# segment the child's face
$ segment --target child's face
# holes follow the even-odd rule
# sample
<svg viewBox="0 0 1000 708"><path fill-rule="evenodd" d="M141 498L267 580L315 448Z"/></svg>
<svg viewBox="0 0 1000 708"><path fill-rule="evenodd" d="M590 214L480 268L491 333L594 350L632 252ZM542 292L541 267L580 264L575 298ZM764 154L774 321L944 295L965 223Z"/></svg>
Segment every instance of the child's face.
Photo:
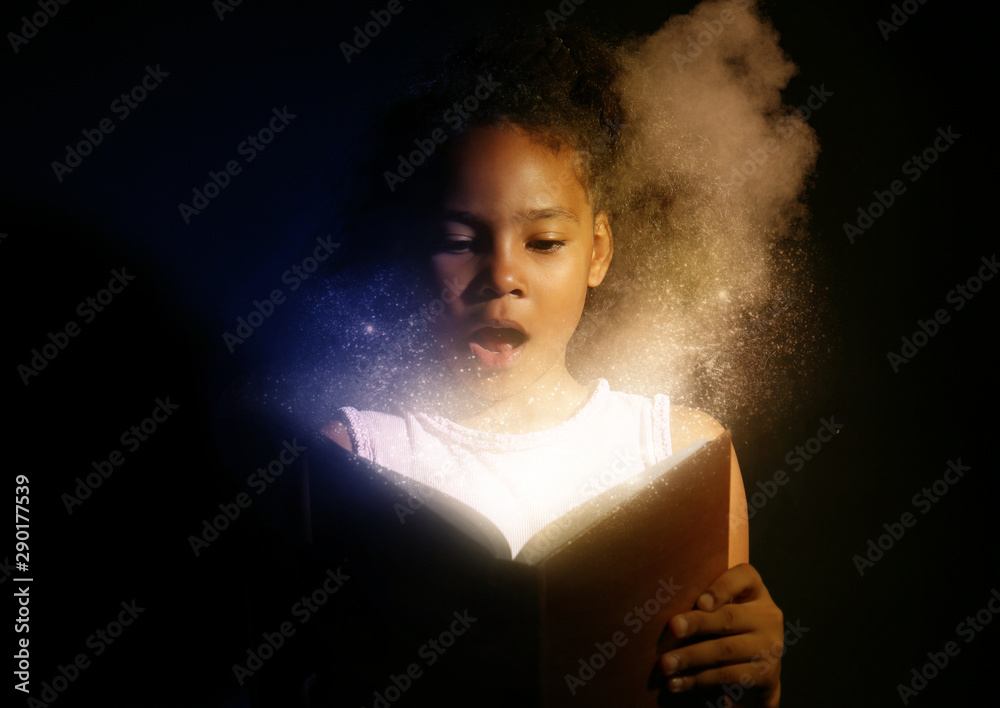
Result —
<svg viewBox="0 0 1000 708"><path fill-rule="evenodd" d="M448 302L444 313L429 324L452 370L477 396L497 400L519 394L538 384L558 385L566 378L565 349L581 317L587 290L600 284L611 260L611 233L604 213L595 215L574 170L574 154L568 147L555 152L517 128L477 127L465 132L449 157L441 215L434 225L435 249L431 258L433 273Z"/></svg>

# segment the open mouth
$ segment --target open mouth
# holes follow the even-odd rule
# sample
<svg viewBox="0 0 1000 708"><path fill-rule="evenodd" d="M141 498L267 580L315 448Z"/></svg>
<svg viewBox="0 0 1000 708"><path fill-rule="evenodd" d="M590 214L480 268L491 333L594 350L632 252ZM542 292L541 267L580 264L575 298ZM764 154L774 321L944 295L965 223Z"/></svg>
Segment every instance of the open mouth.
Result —
<svg viewBox="0 0 1000 708"><path fill-rule="evenodd" d="M519 347L526 341L527 337L523 332L512 328L484 327L473 333L472 341L491 353L501 353L508 352Z"/></svg>
<svg viewBox="0 0 1000 708"><path fill-rule="evenodd" d="M508 327L491 327L487 326L476 330L470 338L470 349L483 365L489 368L498 369L506 368L514 364L519 356L528 337L523 331Z"/></svg>

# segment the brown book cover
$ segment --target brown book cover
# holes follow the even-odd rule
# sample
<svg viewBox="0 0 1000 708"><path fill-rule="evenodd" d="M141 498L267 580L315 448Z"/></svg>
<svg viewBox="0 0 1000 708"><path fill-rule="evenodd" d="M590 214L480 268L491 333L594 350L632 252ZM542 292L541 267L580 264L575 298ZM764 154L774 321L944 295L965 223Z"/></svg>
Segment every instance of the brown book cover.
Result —
<svg viewBox="0 0 1000 708"><path fill-rule="evenodd" d="M315 440L309 457L314 543L354 541L352 556L360 592L379 608L379 618L392 632L391 645L400 649L398 658L386 657L389 668L385 685L372 685L368 705L401 705L380 693L400 671L417 664L420 675L402 698L443 700L445 705L600 706L657 706L669 701L655 668L659 654L670 648L666 625L672 615L691 609L700 593L727 568L731 438L727 431L714 440L697 443L641 473L640 482L608 489L539 531L512 560L509 545L494 524L472 508L444 493L424 490L418 497L403 476L346 453L326 438ZM455 639L455 648L442 656L420 651L456 611L476 618L470 631Z"/></svg>

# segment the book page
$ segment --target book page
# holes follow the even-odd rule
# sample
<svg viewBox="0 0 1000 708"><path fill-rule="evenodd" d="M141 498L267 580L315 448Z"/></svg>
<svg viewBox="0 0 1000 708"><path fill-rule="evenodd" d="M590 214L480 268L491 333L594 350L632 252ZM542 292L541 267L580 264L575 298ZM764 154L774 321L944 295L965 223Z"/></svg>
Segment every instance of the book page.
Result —
<svg viewBox="0 0 1000 708"><path fill-rule="evenodd" d="M377 500L377 516L392 526L391 519L401 526L424 526L422 517L433 517L453 527L455 532L463 534L496 558L511 560L510 545L500 530L492 521L472 507L440 490L418 483L402 474L344 450L324 435L318 433L313 437L312 454L314 465L324 470L314 483L324 481L331 492L354 499L346 508L350 509L363 501ZM323 475L336 474L335 479Z"/></svg>
<svg viewBox="0 0 1000 708"><path fill-rule="evenodd" d="M626 503L636 495L646 491L650 483L668 473L703 447L709 440L698 440L671 456L635 475L631 476L579 505L543 528L526 543L514 560L532 565L537 563L581 533L599 519Z"/></svg>

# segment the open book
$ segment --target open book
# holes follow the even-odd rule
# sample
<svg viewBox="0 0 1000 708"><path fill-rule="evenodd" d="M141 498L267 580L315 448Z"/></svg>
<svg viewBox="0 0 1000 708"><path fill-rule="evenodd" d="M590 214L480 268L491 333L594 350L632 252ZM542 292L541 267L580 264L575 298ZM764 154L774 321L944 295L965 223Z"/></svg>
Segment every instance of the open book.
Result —
<svg viewBox="0 0 1000 708"><path fill-rule="evenodd" d="M658 656L671 647L666 625L672 615L691 609L700 593L727 568L730 479L730 437L727 431L714 440L700 441L641 473L641 479L606 490L539 531L512 560L509 544L493 523L471 507L441 492L426 496L413 514L399 515L397 505L414 506L404 477L342 450L334 443L318 435L310 449L310 481L315 543L351 540L361 591L371 598L417 666L432 672L418 650L458 610L476 618L471 630L454 641L459 648L440 659L455 671L441 688L476 705L565 706L656 706L662 698L656 665ZM421 703L422 679L404 697Z"/></svg>

